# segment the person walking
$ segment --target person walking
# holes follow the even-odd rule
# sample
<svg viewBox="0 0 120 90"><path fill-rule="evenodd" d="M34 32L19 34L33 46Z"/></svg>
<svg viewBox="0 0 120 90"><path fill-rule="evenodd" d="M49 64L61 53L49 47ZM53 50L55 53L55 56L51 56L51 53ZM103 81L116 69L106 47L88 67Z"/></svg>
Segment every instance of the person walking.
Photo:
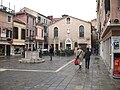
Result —
<svg viewBox="0 0 120 90"><path fill-rule="evenodd" d="M51 45L49 50L50 56L50 61L52 61L53 51L54 51Z"/></svg>
<svg viewBox="0 0 120 90"><path fill-rule="evenodd" d="M81 67L83 60L84 53L82 49L81 48L80 46L78 49L77 47L76 56L76 57L79 61L79 69L81 69Z"/></svg>
<svg viewBox="0 0 120 90"><path fill-rule="evenodd" d="M88 70L89 69L90 61L91 51L90 53L89 48L87 48L85 52L84 59L85 57L85 66Z"/></svg>

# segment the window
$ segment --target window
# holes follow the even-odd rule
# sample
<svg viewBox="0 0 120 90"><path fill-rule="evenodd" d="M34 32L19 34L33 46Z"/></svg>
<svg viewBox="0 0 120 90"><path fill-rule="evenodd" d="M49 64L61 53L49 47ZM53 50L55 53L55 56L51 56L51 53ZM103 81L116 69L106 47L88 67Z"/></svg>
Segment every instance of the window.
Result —
<svg viewBox="0 0 120 90"><path fill-rule="evenodd" d="M34 29L32 35L33 37L34 35Z"/></svg>
<svg viewBox="0 0 120 90"><path fill-rule="evenodd" d="M54 37L58 37L58 28L56 26L54 29Z"/></svg>
<svg viewBox="0 0 120 90"><path fill-rule="evenodd" d="M8 22L11 22L11 16L8 16Z"/></svg>
<svg viewBox="0 0 120 90"><path fill-rule="evenodd" d="M10 38L10 30L6 29L6 37L9 38Z"/></svg>
<svg viewBox="0 0 120 90"><path fill-rule="evenodd" d="M18 39L18 29L19 28L15 27L13 29L13 39Z"/></svg>
<svg viewBox="0 0 120 90"><path fill-rule="evenodd" d="M110 11L110 0L106 0L104 1L105 7L105 13L107 14L108 11Z"/></svg>
<svg viewBox="0 0 120 90"><path fill-rule="evenodd" d="M34 24L35 19L33 17L33 26Z"/></svg>
<svg viewBox="0 0 120 90"><path fill-rule="evenodd" d="M25 29L21 29L21 39L25 39Z"/></svg>
<svg viewBox="0 0 120 90"><path fill-rule="evenodd" d="M26 36L28 36L28 28L26 31Z"/></svg>
<svg viewBox="0 0 120 90"><path fill-rule="evenodd" d="M43 37L43 28L42 30L41 37Z"/></svg>
<svg viewBox="0 0 120 90"><path fill-rule="evenodd" d="M10 38L12 38L12 30L10 30Z"/></svg>
<svg viewBox="0 0 120 90"><path fill-rule="evenodd" d="M42 22L41 21L41 17L38 17L38 23Z"/></svg>
<svg viewBox="0 0 120 90"><path fill-rule="evenodd" d="M29 36L31 36L31 29L30 32Z"/></svg>
<svg viewBox="0 0 120 90"><path fill-rule="evenodd" d="M84 37L84 26L82 24L79 28L79 37Z"/></svg>
<svg viewBox="0 0 120 90"><path fill-rule="evenodd" d="M70 24L70 18L67 18L67 24Z"/></svg>
<svg viewBox="0 0 120 90"><path fill-rule="evenodd" d="M45 18L44 20L44 25L45 23Z"/></svg>
<svg viewBox="0 0 120 90"><path fill-rule="evenodd" d="M62 42L60 42L60 48L64 47L63 46Z"/></svg>
<svg viewBox="0 0 120 90"><path fill-rule="evenodd" d="M27 15L27 24L29 21L29 17Z"/></svg>

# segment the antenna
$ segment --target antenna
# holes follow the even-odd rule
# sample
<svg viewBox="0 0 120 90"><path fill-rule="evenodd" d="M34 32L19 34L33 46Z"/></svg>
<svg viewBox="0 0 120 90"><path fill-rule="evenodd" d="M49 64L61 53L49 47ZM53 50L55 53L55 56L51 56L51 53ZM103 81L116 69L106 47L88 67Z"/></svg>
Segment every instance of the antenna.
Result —
<svg viewBox="0 0 120 90"><path fill-rule="evenodd" d="M15 10L15 4L14 6L14 12Z"/></svg>
<svg viewBox="0 0 120 90"><path fill-rule="evenodd" d="M9 3L9 11L10 9L10 1Z"/></svg>
<svg viewBox="0 0 120 90"><path fill-rule="evenodd" d="M2 0L1 1L1 7L2 5Z"/></svg>

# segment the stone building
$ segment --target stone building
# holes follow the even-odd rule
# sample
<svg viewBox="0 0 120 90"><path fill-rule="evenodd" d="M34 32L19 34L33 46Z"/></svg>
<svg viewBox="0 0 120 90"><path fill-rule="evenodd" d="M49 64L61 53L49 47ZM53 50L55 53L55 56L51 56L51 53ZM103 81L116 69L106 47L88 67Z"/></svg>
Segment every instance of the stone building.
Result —
<svg viewBox="0 0 120 90"><path fill-rule="evenodd" d="M62 18L54 18L52 19L53 23L48 27L49 33L48 33L49 38L48 42L50 46L51 44L54 48L54 50L66 49L70 48L68 49L76 49L74 48L79 46L78 45L82 47L84 50L87 47L91 48L91 23L77 18L67 15L62 15Z"/></svg>

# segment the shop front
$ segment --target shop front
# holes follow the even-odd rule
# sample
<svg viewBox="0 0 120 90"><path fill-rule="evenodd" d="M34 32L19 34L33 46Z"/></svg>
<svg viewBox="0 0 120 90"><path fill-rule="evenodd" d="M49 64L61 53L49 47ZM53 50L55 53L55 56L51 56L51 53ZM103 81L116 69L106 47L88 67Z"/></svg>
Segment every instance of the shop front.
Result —
<svg viewBox="0 0 120 90"><path fill-rule="evenodd" d="M113 37L111 38L112 46L112 70L113 72L112 73L113 77L118 78L120 78L120 37Z"/></svg>
<svg viewBox="0 0 120 90"><path fill-rule="evenodd" d="M12 55L22 55L23 52L25 47L24 45L15 45L13 46L12 47Z"/></svg>
<svg viewBox="0 0 120 90"><path fill-rule="evenodd" d="M5 42L0 42L0 56L10 56L11 45L9 43Z"/></svg>
<svg viewBox="0 0 120 90"><path fill-rule="evenodd" d="M11 54L14 55L22 55L24 51L25 47L25 45L24 41L16 41L14 40L11 47Z"/></svg>
<svg viewBox="0 0 120 90"><path fill-rule="evenodd" d="M5 54L5 45L0 44L0 56L4 56Z"/></svg>

